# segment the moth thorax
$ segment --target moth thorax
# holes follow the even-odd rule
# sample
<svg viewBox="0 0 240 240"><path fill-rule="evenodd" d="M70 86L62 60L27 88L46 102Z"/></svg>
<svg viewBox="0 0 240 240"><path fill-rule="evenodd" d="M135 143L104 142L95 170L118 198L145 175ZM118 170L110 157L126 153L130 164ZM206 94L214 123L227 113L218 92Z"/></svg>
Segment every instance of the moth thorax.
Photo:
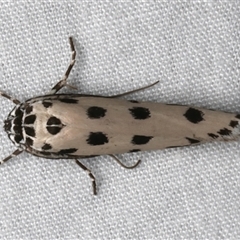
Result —
<svg viewBox="0 0 240 240"><path fill-rule="evenodd" d="M17 146L25 147L30 146L33 144L33 139L35 136L35 132L34 127L33 125L36 119L36 115L31 113L33 108L30 104L28 105L24 104L20 104L14 108L8 116L7 120L5 120L4 124L4 128L8 135L11 141Z"/></svg>
<svg viewBox="0 0 240 240"><path fill-rule="evenodd" d="M11 141L18 146L19 146L19 144L23 139L22 127L23 111L21 108L21 104L20 106L18 105L12 110L8 116L8 117L4 122L4 128L8 135Z"/></svg>

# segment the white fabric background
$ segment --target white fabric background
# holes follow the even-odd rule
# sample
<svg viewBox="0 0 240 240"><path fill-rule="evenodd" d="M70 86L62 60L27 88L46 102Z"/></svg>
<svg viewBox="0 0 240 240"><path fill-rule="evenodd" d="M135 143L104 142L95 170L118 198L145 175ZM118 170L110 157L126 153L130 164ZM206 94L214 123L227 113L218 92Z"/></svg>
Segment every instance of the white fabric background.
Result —
<svg viewBox="0 0 240 240"><path fill-rule="evenodd" d="M69 35L73 36L77 51L77 61L68 83L78 87L78 92L102 95L112 95L141 87L160 80L156 87L130 95L128 99L144 100L191 105L240 113L240 64L240 6L238 1L223 3L212 1L208 3L140 3L136 1L131 3L72 3L68 1L39 3L26 1L13 3L1 0L0 17L0 89L5 92L23 101L34 96L45 94L63 75L70 60ZM123 169L109 157L104 156L84 161L92 170L96 177L98 186L98 195L93 197L90 178L72 160L48 160L35 157L25 153L0 166L0 239L7 239L240 239L240 142L227 143L211 143L198 146L118 156L127 164L133 164L138 158L142 159L142 164L134 170ZM8 139L6 133L1 129L1 158L7 157L15 148ZM1 97L1 121L3 121L14 105L7 100ZM73 91L65 88L64 93Z"/></svg>

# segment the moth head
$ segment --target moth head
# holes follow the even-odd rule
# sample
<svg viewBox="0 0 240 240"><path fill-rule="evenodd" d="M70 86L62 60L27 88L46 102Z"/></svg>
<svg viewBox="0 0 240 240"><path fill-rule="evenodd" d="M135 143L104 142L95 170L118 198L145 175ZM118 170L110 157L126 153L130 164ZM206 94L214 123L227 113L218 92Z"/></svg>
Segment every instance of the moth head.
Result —
<svg viewBox="0 0 240 240"><path fill-rule="evenodd" d="M23 142L23 130L22 125L24 110L21 104L13 108L13 109L9 114L7 118L4 122L4 129L7 133L9 138L16 146L20 147Z"/></svg>

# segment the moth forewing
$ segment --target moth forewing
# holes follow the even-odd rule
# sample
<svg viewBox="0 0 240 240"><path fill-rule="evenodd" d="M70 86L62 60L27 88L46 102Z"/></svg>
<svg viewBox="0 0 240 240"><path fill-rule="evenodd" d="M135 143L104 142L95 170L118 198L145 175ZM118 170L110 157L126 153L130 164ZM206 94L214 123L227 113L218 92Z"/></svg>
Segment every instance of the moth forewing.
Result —
<svg viewBox="0 0 240 240"><path fill-rule="evenodd" d="M240 115L203 109L194 107L147 102L130 101L122 99L116 98L128 94L126 93L110 97L105 97L75 94L56 94L62 87L67 85L67 79L74 64L76 54L73 43L72 38L70 38L70 44L72 52L72 57L71 62L62 80L55 85L51 90L49 95L44 95L30 99L23 103L5 94L0 92L1 95L11 100L16 106L10 113L5 121L4 128L12 142L19 148L9 156L1 161L2 163L19 154L24 151L40 157L57 159L64 158L68 158L75 159L78 165L89 174L92 181L94 195L96 192L96 186L95 179L90 170L79 161L79 158L93 157L99 155L108 155L114 158L118 163L127 168L132 168L138 166L139 160L135 165L128 167L124 165L113 154L142 151L163 149L173 147L187 146L212 141L234 140L239 137L239 127ZM134 90L128 93L131 93L138 90Z"/></svg>
<svg viewBox="0 0 240 240"><path fill-rule="evenodd" d="M23 139L28 151L44 157L65 158L89 157L93 155L107 155L141 151L162 149L175 146L185 146L215 140L225 140L234 139L239 133L238 115L186 106L169 105L158 103L129 101L122 99L112 99L101 97L78 95L67 95L60 94L44 96L25 102L29 112L24 114Z"/></svg>

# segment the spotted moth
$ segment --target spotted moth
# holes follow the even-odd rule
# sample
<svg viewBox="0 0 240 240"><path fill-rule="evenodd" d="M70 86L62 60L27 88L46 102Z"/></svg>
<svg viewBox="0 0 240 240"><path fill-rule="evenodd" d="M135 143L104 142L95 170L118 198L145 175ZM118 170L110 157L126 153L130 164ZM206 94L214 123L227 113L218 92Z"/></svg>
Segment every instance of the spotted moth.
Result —
<svg viewBox="0 0 240 240"><path fill-rule="evenodd" d="M54 86L49 94L30 99L22 103L18 100L11 97L4 93L0 93L4 97L8 98L16 105L9 114L4 124L4 128L10 139L17 147L16 151L0 162L2 163L19 154L25 151L40 157L56 159L64 158L75 159L76 163L88 173L92 181L94 194L96 194L96 185L94 176L88 168L79 161L79 158L87 158L100 155L109 155L115 159L118 163L127 168L134 168L139 164L139 160L134 166L127 167L116 158L114 154L152 150L192 145L206 142L214 140L235 140L239 135L239 128L240 115L203 109L192 107L157 103L130 101L116 98L139 90L145 89L144 88L114 96L109 97L75 94L56 94L61 88L67 85L67 79L74 64L76 54L72 38L70 38L70 44L72 52L72 59L63 79Z"/></svg>

